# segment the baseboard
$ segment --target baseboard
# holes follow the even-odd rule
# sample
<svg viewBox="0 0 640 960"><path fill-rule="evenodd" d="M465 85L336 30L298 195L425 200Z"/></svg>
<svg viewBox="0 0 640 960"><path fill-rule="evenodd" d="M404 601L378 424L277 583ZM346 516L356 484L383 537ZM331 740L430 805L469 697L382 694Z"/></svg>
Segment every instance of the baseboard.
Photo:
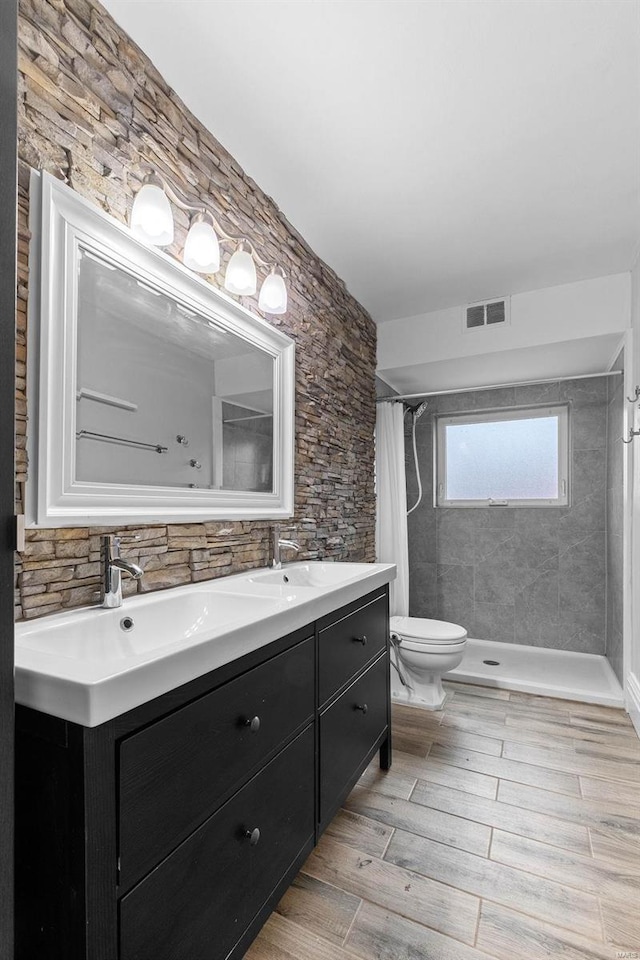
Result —
<svg viewBox="0 0 640 960"><path fill-rule="evenodd" d="M639 738L640 738L640 683L634 673L630 672L627 676L626 681L626 691L627 709Z"/></svg>

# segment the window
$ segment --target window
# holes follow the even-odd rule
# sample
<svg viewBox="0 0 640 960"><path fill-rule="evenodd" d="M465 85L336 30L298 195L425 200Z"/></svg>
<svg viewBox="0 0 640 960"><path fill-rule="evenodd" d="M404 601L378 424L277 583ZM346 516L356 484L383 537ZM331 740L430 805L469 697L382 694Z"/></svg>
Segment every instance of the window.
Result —
<svg viewBox="0 0 640 960"><path fill-rule="evenodd" d="M465 507L498 505L505 506L543 506L568 504L568 405L536 407L444 416L437 418L435 437L436 477L436 505Z"/></svg>

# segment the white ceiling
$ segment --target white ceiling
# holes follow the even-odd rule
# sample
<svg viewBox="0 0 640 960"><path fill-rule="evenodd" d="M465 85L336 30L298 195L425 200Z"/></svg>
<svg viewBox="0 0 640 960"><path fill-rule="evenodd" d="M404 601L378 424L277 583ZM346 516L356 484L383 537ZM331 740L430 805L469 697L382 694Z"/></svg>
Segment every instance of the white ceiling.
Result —
<svg viewBox="0 0 640 960"><path fill-rule="evenodd" d="M630 269L637 247L640 216L640 65L639 3L633 0L251 0L102 0L109 11L141 47L188 106L277 204L320 256L332 266L378 321L410 316L457 304Z"/></svg>

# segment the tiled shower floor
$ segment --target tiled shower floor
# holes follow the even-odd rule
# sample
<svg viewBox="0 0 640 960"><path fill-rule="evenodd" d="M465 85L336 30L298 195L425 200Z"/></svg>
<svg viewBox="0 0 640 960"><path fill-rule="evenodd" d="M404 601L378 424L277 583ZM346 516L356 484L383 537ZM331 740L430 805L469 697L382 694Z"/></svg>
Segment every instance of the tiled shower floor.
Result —
<svg viewBox="0 0 640 960"><path fill-rule="evenodd" d="M447 674L447 679L559 698L620 707L624 704L623 691L607 659L603 656L475 639L469 639L464 658L459 667ZM485 660L497 660L499 665L486 665Z"/></svg>

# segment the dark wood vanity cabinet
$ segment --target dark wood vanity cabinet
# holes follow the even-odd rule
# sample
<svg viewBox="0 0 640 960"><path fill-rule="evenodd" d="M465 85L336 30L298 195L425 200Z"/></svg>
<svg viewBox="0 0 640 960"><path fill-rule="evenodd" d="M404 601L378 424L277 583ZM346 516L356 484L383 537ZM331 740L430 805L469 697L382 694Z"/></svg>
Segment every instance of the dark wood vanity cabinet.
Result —
<svg viewBox="0 0 640 960"><path fill-rule="evenodd" d="M387 588L381 588L314 623L98 727L87 728L22 707L17 707L17 960L240 960L351 788L378 749L382 767L391 765Z"/></svg>

